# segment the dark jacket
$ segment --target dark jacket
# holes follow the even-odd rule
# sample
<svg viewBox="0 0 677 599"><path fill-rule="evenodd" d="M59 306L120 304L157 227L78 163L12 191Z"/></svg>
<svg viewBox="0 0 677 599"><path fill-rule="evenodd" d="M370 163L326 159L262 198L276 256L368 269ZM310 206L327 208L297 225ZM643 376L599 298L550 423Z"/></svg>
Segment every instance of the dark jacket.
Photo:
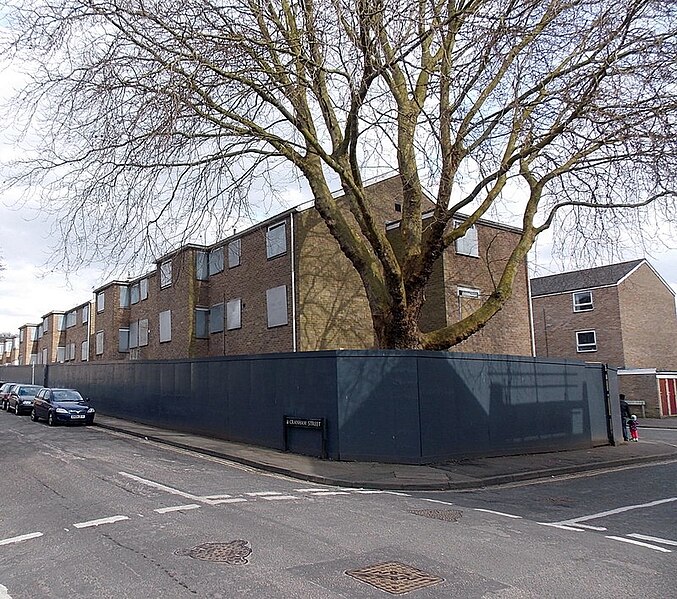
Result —
<svg viewBox="0 0 677 599"><path fill-rule="evenodd" d="M625 400L621 400L620 402L621 412L621 417L625 419L629 419L632 416L629 404Z"/></svg>

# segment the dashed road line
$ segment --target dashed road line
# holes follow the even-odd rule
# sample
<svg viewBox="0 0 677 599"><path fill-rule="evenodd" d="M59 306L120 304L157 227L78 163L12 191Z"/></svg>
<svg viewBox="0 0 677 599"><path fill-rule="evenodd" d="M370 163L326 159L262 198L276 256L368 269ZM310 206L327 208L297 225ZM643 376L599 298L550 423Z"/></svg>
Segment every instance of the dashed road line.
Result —
<svg viewBox="0 0 677 599"><path fill-rule="evenodd" d="M185 505L173 506L169 507L159 508L155 509L154 511L160 514L164 514L172 512L180 511L184 511L196 509L200 508L201 506L197 504L187 504Z"/></svg>
<svg viewBox="0 0 677 599"><path fill-rule="evenodd" d="M287 495L275 495L273 496L262 496L261 498L268 501L283 500L297 500L301 498L297 496Z"/></svg>
<svg viewBox="0 0 677 599"><path fill-rule="evenodd" d="M553 523L537 522L539 525L551 527L569 531L584 532L583 528L576 528L572 526L562 525L564 524Z"/></svg>
<svg viewBox="0 0 677 599"><path fill-rule="evenodd" d="M418 498L422 501L425 501L435 503L452 506L453 505L455 505L453 503L439 500L427 498Z"/></svg>
<svg viewBox="0 0 677 599"><path fill-rule="evenodd" d="M12 544L17 543L36 538L43 536L43 532L33 532L35 533L30 533L1 540L0 541L0 546Z"/></svg>
<svg viewBox="0 0 677 599"><path fill-rule="evenodd" d="M609 539L631 544L640 546L651 549L657 551L666 553L670 553L671 550L658 546L636 540L623 537L613 536L606 536L607 539Z"/></svg>
<svg viewBox="0 0 677 599"><path fill-rule="evenodd" d="M479 508L473 508L474 510L475 511L488 513L514 519L522 519L522 516L511 514L496 511L487 509Z"/></svg>
<svg viewBox="0 0 677 599"><path fill-rule="evenodd" d="M248 500L244 498L228 498L226 499L212 500L211 503L213 505L230 504L247 502Z"/></svg>
<svg viewBox="0 0 677 599"><path fill-rule="evenodd" d="M73 524L74 527L79 529L83 528L100 526L101 525L109 524L121 521L129 520L128 516L117 515L117 516L108 517L94 520L77 523Z"/></svg>
<svg viewBox="0 0 677 599"><path fill-rule="evenodd" d="M663 544L671 546L677 546L677 541L650 536L637 533L631 533L626 536L642 540L647 541Z"/></svg>
<svg viewBox="0 0 677 599"><path fill-rule="evenodd" d="M344 491L318 491L320 492L315 492L311 493L311 495L317 497L344 495L350 495L351 493Z"/></svg>
<svg viewBox="0 0 677 599"><path fill-rule="evenodd" d="M258 492L249 492L244 494L251 497L263 497L270 496L281 495L282 493L275 491L262 491Z"/></svg>
<svg viewBox="0 0 677 599"><path fill-rule="evenodd" d="M121 471L118 474L141 484L163 491L202 503L211 504L212 500L197 496L163 484L128 473Z"/></svg>

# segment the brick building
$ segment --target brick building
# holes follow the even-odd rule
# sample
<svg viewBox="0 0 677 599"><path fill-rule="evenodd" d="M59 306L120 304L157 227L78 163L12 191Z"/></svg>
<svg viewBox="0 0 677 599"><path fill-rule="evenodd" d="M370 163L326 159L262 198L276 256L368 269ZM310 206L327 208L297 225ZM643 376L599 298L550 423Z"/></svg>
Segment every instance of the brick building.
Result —
<svg viewBox="0 0 677 599"><path fill-rule="evenodd" d="M19 349L18 364L21 365L36 364L38 359L38 324L24 324L19 329Z"/></svg>
<svg viewBox="0 0 677 599"><path fill-rule="evenodd" d="M43 316L42 321L37 328L37 364L48 364L57 362L61 363L65 361L64 328L64 312L55 312L53 311Z"/></svg>
<svg viewBox="0 0 677 599"><path fill-rule="evenodd" d="M646 260L640 259L622 263L532 279L531 284L536 355L579 359L607 363L619 369L621 391L632 401L645 401L647 416L664 416L677 414L674 382L677 377L677 352L674 347L677 336L677 316L675 310L675 293ZM638 373L653 372L652 379L637 379Z"/></svg>
<svg viewBox="0 0 677 599"><path fill-rule="evenodd" d="M209 246L188 244L158 259L153 270L135 279L110 281L94 291L94 304L85 303L65 313L51 313L38 328L38 362L113 361L131 359L164 359L336 349L361 349L375 347L370 311L360 278L339 247L316 210L312 206L291 209ZM457 321L493 291L493 284L520 236L518 230L482 220L439 259L427 290L427 301L421 317L421 327L427 331ZM517 278L511 299L482 331L455 348L460 351L532 355L527 269L524 263ZM403 195L398 177L371 184L366 191L377 203L377 217L396 248Z"/></svg>
<svg viewBox="0 0 677 599"><path fill-rule="evenodd" d="M14 365L18 364L19 350L19 337L14 334L0 334L0 365Z"/></svg>

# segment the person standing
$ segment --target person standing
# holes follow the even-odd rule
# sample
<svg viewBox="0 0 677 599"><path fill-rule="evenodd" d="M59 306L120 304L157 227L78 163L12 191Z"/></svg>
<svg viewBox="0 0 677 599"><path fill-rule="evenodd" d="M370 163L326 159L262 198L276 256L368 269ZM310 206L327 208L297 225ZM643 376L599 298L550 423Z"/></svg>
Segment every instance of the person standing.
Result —
<svg viewBox="0 0 677 599"><path fill-rule="evenodd" d="M636 415L632 415L628 422L628 426L630 430L631 438L632 441L637 442L639 437L638 436L638 430L637 419Z"/></svg>
<svg viewBox="0 0 677 599"><path fill-rule="evenodd" d="M625 398L625 394L620 394L619 397L620 401L620 405L622 425L622 429L623 437L625 441L629 441L628 423L632 415L630 409L630 407Z"/></svg>

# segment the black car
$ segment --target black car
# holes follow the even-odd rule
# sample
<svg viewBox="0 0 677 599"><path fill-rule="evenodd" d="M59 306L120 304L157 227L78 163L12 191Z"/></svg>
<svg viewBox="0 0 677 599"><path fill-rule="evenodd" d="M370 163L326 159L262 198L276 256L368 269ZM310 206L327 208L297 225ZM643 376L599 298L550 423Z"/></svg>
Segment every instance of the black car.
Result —
<svg viewBox="0 0 677 599"><path fill-rule="evenodd" d="M11 389L7 398L7 411L14 411L16 415L20 415L23 412L27 413L32 410L34 398L36 394L41 388L39 385L33 385L15 384Z"/></svg>
<svg viewBox="0 0 677 599"><path fill-rule="evenodd" d="M93 423L95 412L94 408L90 407L77 390L72 389L54 388L41 388L36 394L30 418L34 421L45 419L50 426L62 423L75 423L88 425Z"/></svg>

